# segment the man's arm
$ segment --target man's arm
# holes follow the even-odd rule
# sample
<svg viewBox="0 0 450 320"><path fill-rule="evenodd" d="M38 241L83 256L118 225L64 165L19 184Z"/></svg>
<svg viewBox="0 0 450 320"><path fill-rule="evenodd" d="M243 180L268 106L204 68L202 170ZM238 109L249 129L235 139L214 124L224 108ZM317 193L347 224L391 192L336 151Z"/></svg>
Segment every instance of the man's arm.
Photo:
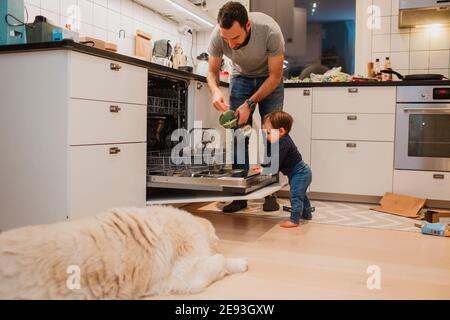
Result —
<svg viewBox="0 0 450 320"><path fill-rule="evenodd" d="M284 54L280 54L282 55L269 56L268 61L269 76L255 93L250 98L251 102L257 103L265 98L273 92L278 86L282 80L283 68ZM245 103L236 110L235 115L239 114L239 124L243 125L247 123L251 112L250 107Z"/></svg>
<svg viewBox="0 0 450 320"><path fill-rule="evenodd" d="M262 100L272 93L278 86L282 80L283 73L283 69L284 55L279 55L275 56L269 56L268 60L268 64L269 76L256 92L250 99L252 101L256 103Z"/></svg>
<svg viewBox="0 0 450 320"><path fill-rule="evenodd" d="M222 57L209 56L209 65L207 77L207 81L209 88L211 92L213 105L218 111L223 112L227 111L229 109L229 105L225 102L225 98L219 86L220 72L220 68L222 61Z"/></svg>

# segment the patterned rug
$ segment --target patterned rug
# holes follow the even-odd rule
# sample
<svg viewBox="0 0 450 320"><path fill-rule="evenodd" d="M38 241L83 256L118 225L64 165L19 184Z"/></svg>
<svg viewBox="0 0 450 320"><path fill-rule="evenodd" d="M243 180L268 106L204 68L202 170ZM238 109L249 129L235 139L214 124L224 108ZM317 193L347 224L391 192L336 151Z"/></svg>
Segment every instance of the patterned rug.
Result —
<svg viewBox="0 0 450 320"><path fill-rule="evenodd" d="M313 220L309 223L327 224L353 227L364 228L384 229L411 232L420 232L420 228L414 227L417 220L370 210L374 205L363 204L345 203L321 201L312 201L312 205L316 208L313 214ZM263 212L262 207L264 200L250 200L246 209L242 210L234 214L241 214L247 216L253 216L280 221L289 217L289 213L281 210L277 212ZM214 202L196 209L197 212L222 212L222 207L228 203ZM284 198L278 198L279 206L290 206L289 200Z"/></svg>

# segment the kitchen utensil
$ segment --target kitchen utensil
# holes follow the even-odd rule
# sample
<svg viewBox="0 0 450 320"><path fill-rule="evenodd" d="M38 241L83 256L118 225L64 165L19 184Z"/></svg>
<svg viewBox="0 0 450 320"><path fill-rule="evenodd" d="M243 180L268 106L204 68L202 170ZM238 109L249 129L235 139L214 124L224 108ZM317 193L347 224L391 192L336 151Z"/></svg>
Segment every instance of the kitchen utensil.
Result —
<svg viewBox="0 0 450 320"><path fill-rule="evenodd" d="M105 50L113 52L117 52L118 47L117 44L109 42L106 42L105 45Z"/></svg>
<svg viewBox="0 0 450 320"><path fill-rule="evenodd" d="M102 40L86 36L79 38L81 44L85 44L99 49L105 50L106 46L106 42Z"/></svg>
<svg viewBox="0 0 450 320"><path fill-rule="evenodd" d="M182 51L181 43L176 43L174 51L173 62L173 68L178 69L187 65L187 59L186 55L183 54L183 49Z"/></svg>
<svg viewBox="0 0 450 320"><path fill-rule="evenodd" d="M436 81L444 80L446 77L440 74L413 74L404 76L401 74L393 70L388 70L384 69L386 70L381 70L381 73L390 74L396 75L400 80L407 81L421 81L438 80Z"/></svg>
<svg viewBox="0 0 450 320"><path fill-rule="evenodd" d="M139 58L143 59L147 61L151 61L151 42L152 36L148 33L144 32L140 30L137 30L136 33L135 51L135 55Z"/></svg>

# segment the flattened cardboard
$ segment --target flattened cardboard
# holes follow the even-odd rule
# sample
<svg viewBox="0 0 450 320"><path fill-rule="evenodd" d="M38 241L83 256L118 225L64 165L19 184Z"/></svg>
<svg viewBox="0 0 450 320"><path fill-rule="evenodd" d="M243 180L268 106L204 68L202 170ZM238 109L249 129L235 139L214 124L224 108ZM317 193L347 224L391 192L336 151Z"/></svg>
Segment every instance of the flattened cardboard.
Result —
<svg viewBox="0 0 450 320"><path fill-rule="evenodd" d="M417 198L409 196L390 193L386 193L384 197L381 199L379 207L371 208L371 210L402 216L415 219L420 218L420 212L426 203L426 199Z"/></svg>

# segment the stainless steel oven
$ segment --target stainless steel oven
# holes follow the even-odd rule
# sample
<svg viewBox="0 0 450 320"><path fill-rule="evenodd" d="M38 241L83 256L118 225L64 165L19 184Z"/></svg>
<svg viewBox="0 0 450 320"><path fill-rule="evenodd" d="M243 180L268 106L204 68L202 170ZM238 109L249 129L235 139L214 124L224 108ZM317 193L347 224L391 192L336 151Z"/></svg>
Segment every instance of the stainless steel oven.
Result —
<svg viewBox="0 0 450 320"><path fill-rule="evenodd" d="M395 168L399 170L442 171L450 172L450 86L400 86L397 90L396 128L395 147Z"/></svg>

